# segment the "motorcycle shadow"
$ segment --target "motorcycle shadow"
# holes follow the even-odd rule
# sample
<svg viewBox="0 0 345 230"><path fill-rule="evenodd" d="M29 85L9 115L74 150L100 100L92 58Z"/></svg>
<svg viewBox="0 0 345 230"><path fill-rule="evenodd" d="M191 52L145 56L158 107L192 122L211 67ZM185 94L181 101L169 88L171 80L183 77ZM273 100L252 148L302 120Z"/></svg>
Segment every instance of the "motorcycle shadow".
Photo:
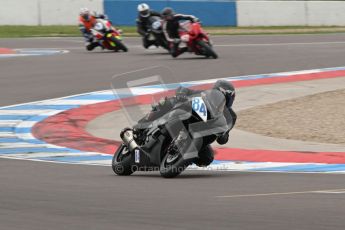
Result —
<svg viewBox="0 0 345 230"><path fill-rule="evenodd" d="M211 58L207 58L202 56L182 56L184 57L171 58L173 59L171 60L179 61L194 60L215 60ZM166 59L166 60L170 60L172 59Z"/></svg>
<svg viewBox="0 0 345 230"><path fill-rule="evenodd" d="M155 50L151 50L151 52L147 52L142 53L138 54L144 56L161 55L170 55L168 52L164 52L164 50L156 50L160 52L152 52L153 51L157 51Z"/></svg>
<svg viewBox="0 0 345 230"><path fill-rule="evenodd" d="M114 52L116 51L108 51L104 50L104 51L101 50L99 51L86 52L89 54L123 54L127 52L120 51Z"/></svg>
<svg viewBox="0 0 345 230"><path fill-rule="evenodd" d="M195 170L191 169L184 172L180 175L172 179L178 180L187 179L195 179L212 178L216 178L234 176L239 173L237 172L226 172L226 173L218 171L199 170ZM162 178L159 172L136 172L130 176L128 177L143 178Z"/></svg>

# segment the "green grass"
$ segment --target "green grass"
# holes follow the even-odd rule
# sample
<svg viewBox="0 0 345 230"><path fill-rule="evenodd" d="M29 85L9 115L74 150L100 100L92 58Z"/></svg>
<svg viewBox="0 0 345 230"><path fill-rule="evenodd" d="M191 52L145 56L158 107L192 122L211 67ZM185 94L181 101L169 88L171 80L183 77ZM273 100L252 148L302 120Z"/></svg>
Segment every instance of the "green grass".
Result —
<svg viewBox="0 0 345 230"><path fill-rule="evenodd" d="M62 37L81 36L81 34L78 28L78 26L0 26L0 38L5 38L28 37L56 37L54 36ZM121 27L121 29L127 33L132 36L136 34L136 28L134 27Z"/></svg>
<svg viewBox="0 0 345 230"><path fill-rule="evenodd" d="M43 36L76 36L80 34L80 33L77 26L0 26L0 37L33 37L38 36L36 37Z"/></svg>
<svg viewBox="0 0 345 230"><path fill-rule="evenodd" d="M303 34L326 33L340 33L345 32L345 27L316 27L294 26L277 26L275 27L205 27L205 30L214 35L241 35L246 34L246 35L269 34ZM81 36L77 26L0 26L0 38L28 37L43 37L66 36ZM124 32L124 36L138 36L136 32L136 28L127 26L119 26Z"/></svg>

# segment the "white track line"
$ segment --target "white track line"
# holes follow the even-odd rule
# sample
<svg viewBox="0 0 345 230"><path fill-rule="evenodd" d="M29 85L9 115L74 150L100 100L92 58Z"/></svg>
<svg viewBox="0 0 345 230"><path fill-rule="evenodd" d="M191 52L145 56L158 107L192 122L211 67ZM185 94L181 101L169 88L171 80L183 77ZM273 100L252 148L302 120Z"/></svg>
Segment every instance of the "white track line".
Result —
<svg viewBox="0 0 345 230"><path fill-rule="evenodd" d="M20 139L27 140L38 140L30 133L17 133L14 135Z"/></svg>
<svg viewBox="0 0 345 230"><path fill-rule="evenodd" d="M271 196L289 195L302 194L319 193L333 193L338 191L342 191L342 193L345 189L344 188L342 189L338 189L320 190L305 191L295 192L289 192L271 193L251 194L235 195L215 196L217 197L215 198L235 198L250 197L254 197Z"/></svg>
<svg viewBox="0 0 345 230"><path fill-rule="evenodd" d="M53 152L37 152L39 153L35 153L23 154L20 153L16 154L12 154L5 157L10 158L11 158L15 159L20 158L26 159L44 157L61 157L61 160L62 158L67 156L69 157L88 156L100 156L101 154L90 152L75 153L69 152L63 152L59 153ZM50 162L49 160L48 162Z"/></svg>
<svg viewBox="0 0 345 230"><path fill-rule="evenodd" d="M56 100L57 101L52 101L40 102L36 104L39 105L87 105L91 104L105 102L110 100L66 100L62 101ZM115 99L115 96L114 97Z"/></svg>
<svg viewBox="0 0 345 230"><path fill-rule="evenodd" d="M17 136L12 132L0 132L0 138L14 138Z"/></svg>
<svg viewBox="0 0 345 230"><path fill-rule="evenodd" d="M334 41L332 42L321 42L297 43L263 43L259 44L261 43L254 44L256 43L250 44L251 43L245 44L224 44L214 45L217 47L240 47L257 46L282 46L299 45L326 45L341 44L345 44L345 42L343 41Z"/></svg>
<svg viewBox="0 0 345 230"><path fill-rule="evenodd" d="M22 121L24 122L20 122L16 124L16 127L19 128L29 128L33 127L37 122L38 124L38 121Z"/></svg>
<svg viewBox="0 0 345 230"><path fill-rule="evenodd" d="M13 143L0 143L0 149L6 148L7 149L24 148L50 148L65 149L66 147L59 146L48 144L34 144L26 142L15 142Z"/></svg>
<svg viewBox="0 0 345 230"><path fill-rule="evenodd" d="M56 114L60 112L62 112L65 110L60 110L48 109L46 110L0 110L0 115L25 115L29 116L33 115L40 115L42 114L49 115L47 114L52 115Z"/></svg>
<svg viewBox="0 0 345 230"><path fill-rule="evenodd" d="M7 120L1 120L0 123L0 127L11 127L15 126L20 123L19 119L18 121L12 120L13 121Z"/></svg>

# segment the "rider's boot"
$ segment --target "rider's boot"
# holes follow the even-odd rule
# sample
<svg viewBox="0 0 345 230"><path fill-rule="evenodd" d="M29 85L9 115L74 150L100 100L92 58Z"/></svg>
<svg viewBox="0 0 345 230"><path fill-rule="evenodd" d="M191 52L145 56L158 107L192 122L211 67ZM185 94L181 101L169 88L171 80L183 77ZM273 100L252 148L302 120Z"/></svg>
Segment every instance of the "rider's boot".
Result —
<svg viewBox="0 0 345 230"><path fill-rule="evenodd" d="M100 46L98 42L91 42L93 43L88 43L90 44L86 45L86 49L89 51L91 51L97 47L98 46Z"/></svg>
<svg viewBox="0 0 345 230"><path fill-rule="evenodd" d="M199 153L199 157L195 162L196 165L200 167L205 167L209 165L213 162L214 158L214 152L211 146L209 145L208 145L201 149Z"/></svg>
<svg viewBox="0 0 345 230"><path fill-rule="evenodd" d="M147 39L149 38L146 36L144 36L143 39L143 46L146 50L147 49L152 45L155 44L151 41Z"/></svg>
<svg viewBox="0 0 345 230"><path fill-rule="evenodd" d="M177 57L183 53L187 51L188 51L188 47L184 47L182 48L178 48L170 53L173 55L171 56L175 58Z"/></svg>

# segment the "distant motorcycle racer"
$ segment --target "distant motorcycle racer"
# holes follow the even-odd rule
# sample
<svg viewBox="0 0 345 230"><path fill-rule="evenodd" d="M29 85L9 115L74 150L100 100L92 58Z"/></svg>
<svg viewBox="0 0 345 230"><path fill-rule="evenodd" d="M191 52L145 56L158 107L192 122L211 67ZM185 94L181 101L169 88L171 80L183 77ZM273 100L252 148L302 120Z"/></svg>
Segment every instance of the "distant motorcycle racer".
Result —
<svg viewBox="0 0 345 230"><path fill-rule="evenodd" d="M163 28L164 33L167 39L170 43L171 45L170 50L171 56L176 57L185 52L189 50L188 49L187 47L180 48L179 45L181 43L180 34L179 36L180 21L185 20L189 20L193 22L197 22L200 20L199 19L192 15L176 14L171 7L167 7L165 8L164 8L161 14L162 14L162 18L164 19Z"/></svg>
<svg viewBox="0 0 345 230"><path fill-rule="evenodd" d="M160 13L150 9L149 5L145 3L140 3L137 8L138 12L138 16L136 20L137 27L137 31L142 37L143 44L144 48L148 49L151 45L155 45L155 42L153 41L149 41L149 39L148 38L150 33L149 28L150 30L149 22L149 18L152 16L162 17Z"/></svg>
<svg viewBox="0 0 345 230"><path fill-rule="evenodd" d="M97 46L101 46L97 40L96 42L91 32L91 30L95 25L97 21L97 19L107 19L107 16L103 14L99 14L95 12L91 13L89 9L87 8L81 8L79 16L79 28L85 40L85 45L87 50L90 51L97 47Z"/></svg>

